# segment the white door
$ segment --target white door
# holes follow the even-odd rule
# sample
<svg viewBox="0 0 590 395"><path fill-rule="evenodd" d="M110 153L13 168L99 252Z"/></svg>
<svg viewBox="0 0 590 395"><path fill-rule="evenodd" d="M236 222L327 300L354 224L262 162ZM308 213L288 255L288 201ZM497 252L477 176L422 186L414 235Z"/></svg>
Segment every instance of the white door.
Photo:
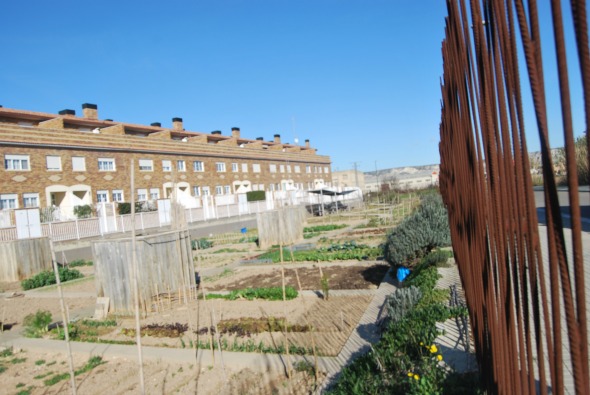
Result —
<svg viewBox="0 0 590 395"><path fill-rule="evenodd" d="M159 217L160 225L163 225L170 224L171 220L171 204L170 199L159 199L157 201L158 213Z"/></svg>
<svg viewBox="0 0 590 395"><path fill-rule="evenodd" d="M39 209L35 208L36 209L29 209L15 210L15 216L17 232L17 239L23 239L41 237L42 235L40 219L40 214Z"/></svg>

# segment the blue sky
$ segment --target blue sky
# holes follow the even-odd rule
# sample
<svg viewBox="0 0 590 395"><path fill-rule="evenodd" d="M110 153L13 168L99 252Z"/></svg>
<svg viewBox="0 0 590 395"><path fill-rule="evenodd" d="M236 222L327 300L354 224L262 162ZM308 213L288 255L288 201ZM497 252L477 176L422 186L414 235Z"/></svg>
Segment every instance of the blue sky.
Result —
<svg viewBox="0 0 590 395"><path fill-rule="evenodd" d="M67 1L6 2L3 6L3 22L0 26L0 42L5 54L0 65L0 103L3 107L49 112L70 108L81 114L81 104L87 102L99 105L99 117L142 124L159 121L170 127L172 117L183 117L186 130L205 132L217 130L229 135L231 127L241 127L242 137L271 139L277 132L285 143L309 139L319 154L331 155L334 170L350 169L356 161L361 170L439 163L438 149L440 113L441 44L444 34L445 2L438 0L297 0L139 1L130 0L89 2Z"/></svg>

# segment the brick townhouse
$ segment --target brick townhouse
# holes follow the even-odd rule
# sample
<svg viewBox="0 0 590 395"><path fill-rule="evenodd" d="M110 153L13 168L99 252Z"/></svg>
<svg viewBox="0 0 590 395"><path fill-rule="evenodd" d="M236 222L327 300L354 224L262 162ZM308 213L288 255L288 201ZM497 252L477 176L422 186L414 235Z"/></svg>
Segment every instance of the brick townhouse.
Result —
<svg viewBox="0 0 590 395"><path fill-rule="evenodd" d="M163 127L158 121L147 126L99 119L97 105L87 103L82 105L82 116L77 116L74 110L64 110L54 114L4 108L0 106L0 153L3 157L0 182L0 209L56 206L70 211L74 206L106 202L127 202L131 200L130 186L131 164L133 159L136 200L145 201L169 197L175 184L179 200L189 206L203 195L218 196L261 190L306 190L331 185L330 156L317 155L307 139L304 146L281 142L280 135L274 135L273 141L266 141L262 138L250 139L241 137L239 128L232 128L230 135L224 135L219 131L208 133L185 131L182 118L173 118L171 127Z"/></svg>

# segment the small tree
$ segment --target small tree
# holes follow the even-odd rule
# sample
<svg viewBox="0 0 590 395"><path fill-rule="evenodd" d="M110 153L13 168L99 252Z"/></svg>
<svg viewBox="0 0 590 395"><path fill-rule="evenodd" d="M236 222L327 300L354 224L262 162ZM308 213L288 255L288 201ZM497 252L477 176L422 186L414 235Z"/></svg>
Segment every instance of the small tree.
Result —
<svg viewBox="0 0 590 395"><path fill-rule="evenodd" d="M79 219L89 218L92 217L92 206L90 205L79 205L74 207L74 215Z"/></svg>

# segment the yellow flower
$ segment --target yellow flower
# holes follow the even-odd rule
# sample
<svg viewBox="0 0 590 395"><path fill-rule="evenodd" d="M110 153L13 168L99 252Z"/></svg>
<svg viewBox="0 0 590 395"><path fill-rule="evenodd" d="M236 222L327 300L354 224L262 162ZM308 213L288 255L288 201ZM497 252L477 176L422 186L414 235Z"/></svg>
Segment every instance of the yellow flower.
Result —
<svg viewBox="0 0 590 395"><path fill-rule="evenodd" d="M422 342L420 342L420 346L423 346L425 344Z"/></svg>
<svg viewBox="0 0 590 395"><path fill-rule="evenodd" d="M408 377L413 377L414 374L412 372L408 372Z"/></svg>
<svg viewBox="0 0 590 395"><path fill-rule="evenodd" d="M419 380L420 378L421 377L417 374L414 374L413 378L416 380Z"/></svg>
<svg viewBox="0 0 590 395"><path fill-rule="evenodd" d="M437 355L437 359L438 361L442 361L443 359L442 355L438 354L440 355Z"/></svg>
<svg viewBox="0 0 590 395"><path fill-rule="evenodd" d="M435 346L437 345L433 345L431 346L430 347L430 352L433 353L437 353L438 351L437 347Z"/></svg>

